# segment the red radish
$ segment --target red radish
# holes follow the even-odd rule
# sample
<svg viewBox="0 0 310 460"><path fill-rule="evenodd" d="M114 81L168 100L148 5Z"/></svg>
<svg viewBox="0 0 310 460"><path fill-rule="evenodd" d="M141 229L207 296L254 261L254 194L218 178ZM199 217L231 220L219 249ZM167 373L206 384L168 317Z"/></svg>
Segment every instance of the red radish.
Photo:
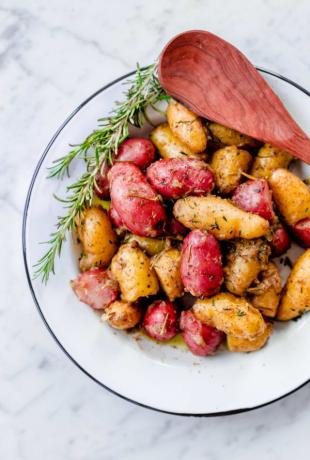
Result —
<svg viewBox="0 0 310 460"><path fill-rule="evenodd" d="M280 226L278 226L273 230L272 239L270 243L272 251L272 255L275 256L280 256L284 254L290 247L291 245L291 241L288 233L284 227L280 224Z"/></svg>
<svg viewBox="0 0 310 460"><path fill-rule="evenodd" d="M244 210L258 215L267 220L272 221L275 216L273 209L271 192L269 188L268 183L265 179L257 179L253 180L249 180L242 184L237 187L234 192L232 199L235 204L240 208Z"/></svg>
<svg viewBox="0 0 310 460"><path fill-rule="evenodd" d="M206 356L214 353L224 338L224 334L213 327L207 325L203 323L196 318L191 310L182 311L180 319L180 329L181 329L183 338L188 347L193 354L201 356Z"/></svg>
<svg viewBox="0 0 310 460"><path fill-rule="evenodd" d="M151 141L147 139L143 138L136 137L127 139L119 146L118 151L116 158L117 161L126 161L134 163L139 168L143 169L150 165L155 159L155 148Z"/></svg>
<svg viewBox="0 0 310 460"><path fill-rule="evenodd" d="M143 323L143 327L148 335L152 338L159 341L165 341L170 339L175 336L178 332L177 317L175 306L172 302L168 301L164 301L158 300L149 306L144 316Z"/></svg>
<svg viewBox="0 0 310 460"><path fill-rule="evenodd" d="M166 213L164 208L160 201L159 197L153 189L137 166L131 163L125 162L120 162L113 165L108 175L110 186L111 198L112 206L116 211L125 227L133 233L140 236L155 237L163 234L166 223Z"/></svg>
<svg viewBox="0 0 310 460"><path fill-rule="evenodd" d="M222 259L220 247L214 236L203 230L192 230L186 237L183 242L181 263L181 277L186 291L190 292L194 296L209 296L216 293L219 289L223 280L223 276Z"/></svg>
<svg viewBox="0 0 310 460"><path fill-rule="evenodd" d="M188 229L181 224L175 217L172 217L169 223L168 224L168 234L176 236L181 235L183 236L184 235L188 232Z"/></svg>
<svg viewBox="0 0 310 460"><path fill-rule="evenodd" d="M298 222L292 226L291 227L293 234L296 238L296 239L300 244L302 246L306 248L310 248L310 218L306 218Z"/></svg>
<svg viewBox="0 0 310 460"><path fill-rule="evenodd" d="M71 287L79 299L81 301L96 309L104 309L117 299L119 290L118 283L112 279L109 271L96 267L82 273L80 273L76 279L71 281Z"/></svg>
<svg viewBox="0 0 310 460"><path fill-rule="evenodd" d="M107 176L108 172L110 168L106 162L102 162L99 172L97 174L95 179L94 190L97 196L102 199L108 199L110 196L109 184Z"/></svg>
<svg viewBox="0 0 310 460"><path fill-rule="evenodd" d="M203 195L213 190L215 184L214 179L214 174L204 161L194 158L187 158L185 159L175 158L169 159L162 159L152 164L148 168L146 174L147 178L154 188L162 195L167 198L177 199L185 195Z"/></svg>

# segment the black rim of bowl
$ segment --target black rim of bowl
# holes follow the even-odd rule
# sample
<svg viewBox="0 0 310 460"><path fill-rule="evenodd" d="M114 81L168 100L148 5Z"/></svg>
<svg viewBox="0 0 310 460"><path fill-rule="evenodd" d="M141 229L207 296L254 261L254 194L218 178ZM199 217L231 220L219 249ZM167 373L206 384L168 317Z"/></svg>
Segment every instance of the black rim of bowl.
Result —
<svg viewBox="0 0 310 460"><path fill-rule="evenodd" d="M294 389L276 398L262 404L251 407L224 411L196 414L175 412L161 409L144 404L129 398L113 390L98 380L79 364L64 347L59 340L48 323L38 302L32 282L30 271L28 267L27 256L26 237L26 233L28 210L32 192L38 173L45 158L56 139L64 128L79 111L93 99L98 95L119 82L133 75L136 71L132 71L112 81L98 90L90 96L83 102L71 113L54 134L44 151L35 169L28 191L24 208L22 228L22 244L25 269L28 283L34 302L41 317L46 327L55 341L68 358L85 374L95 382L113 394L118 396L125 400L144 408L150 409L159 412L173 415L203 417L210 417L231 415L250 411L261 408L280 400L294 393L310 382L310 378L306 381ZM310 92L295 82L277 73L260 67L255 67L261 72L280 79L295 87L310 97Z"/></svg>

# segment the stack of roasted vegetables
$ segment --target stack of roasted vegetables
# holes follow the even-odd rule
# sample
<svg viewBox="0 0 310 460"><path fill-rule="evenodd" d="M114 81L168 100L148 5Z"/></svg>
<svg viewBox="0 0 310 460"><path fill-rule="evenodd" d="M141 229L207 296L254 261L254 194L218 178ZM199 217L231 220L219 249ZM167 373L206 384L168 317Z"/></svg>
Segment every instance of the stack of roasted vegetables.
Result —
<svg viewBox="0 0 310 460"><path fill-rule="evenodd" d="M263 347L272 332L272 319L287 320L297 317L310 308L310 250L305 250L294 265L284 289L277 266L271 258L282 255L289 249L291 236L304 248L310 247L310 190L304 182L287 169L292 159L291 155L268 144L263 145L257 141L221 125L203 120L179 103L171 101L167 109L167 122L156 127L150 134L150 140L142 138L129 138L122 143L111 166L104 162L96 179L94 205L82 213L76 223L78 236L83 251L80 260L80 274L72 283L72 288L81 301L102 312L102 316L112 327L125 330L140 326L149 337L161 341L166 341L181 333L186 344L194 354L205 356L213 353L225 338L229 351L253 351Z"/></svg>

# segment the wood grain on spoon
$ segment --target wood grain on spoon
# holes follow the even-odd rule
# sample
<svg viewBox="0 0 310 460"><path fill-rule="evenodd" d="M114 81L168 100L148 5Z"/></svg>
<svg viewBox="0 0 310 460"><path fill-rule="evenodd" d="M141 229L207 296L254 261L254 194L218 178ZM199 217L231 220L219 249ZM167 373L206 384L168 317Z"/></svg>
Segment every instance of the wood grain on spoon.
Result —
<svg viewBox="0 0 310 460"><path fill-rule="evenodd" d="M159 64L159 81L167 93L186 105L197 114L205 118L212 120L262 141L270 143L289 152L307 163L310 163L310 139L292 118L278 97L256 69L240 51L224 40L206 31L188 31L177 36L168 43L162 52Z"/></svg>

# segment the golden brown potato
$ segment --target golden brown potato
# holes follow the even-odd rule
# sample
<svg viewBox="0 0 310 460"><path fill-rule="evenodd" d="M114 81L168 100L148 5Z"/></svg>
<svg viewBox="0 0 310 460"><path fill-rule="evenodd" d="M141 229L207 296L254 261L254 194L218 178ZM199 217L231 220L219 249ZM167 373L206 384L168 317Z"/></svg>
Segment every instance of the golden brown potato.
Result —
<svg viewBox="0 0 310 460"><path fill-rule="evenodd" d="M153 129L150 135L151 140L157 148L161 157L165 159L178 158L183 158L187 156L193 156L197 158L204 159L207 157L204 153L196 154L190 150L188 146L180 141L172 132L168 124L169 123L163 123Z"/></svg>
<svg viewBox="0 0 310 460"><path fill-rule="evenodd" d="M137 246L131 243L132 244L123 244L119 249L117 253L113 258L111 266L112 275L118 282L120 286L122 300L133 302L137 300L138 298L156 294L159 290L159 286L157 278L153 268L151 267L150 260L144 252Z"/></svg>
<svg viewBox="0 0 310 460"><path fill-rule="evenodd" d="M178 102L173 101L169 103L167 110L167 121L174 135L194 153L199 153L205 151L207 144L207 135L200 118L187 108Z"/></svg>
<svg viewBox="0 0 310 460"><path fill-rule="evenodd" d="M254 339L265 331L266 325L260 312L255 308L244 298L235 296L229 293L221 293L212 297L201 300L199 299L194 303L193 310L195 315L199 320L224 332L229 335L244 339Z"/></svg>
<svg viewBox="0 0 310 460"><path fill-rule="evenodd" d="M141 311L139 307L135 304L129 302L123 301L115 301L108 306L105 310L102 316L102 321L108 321L109 325L113 328L123 330L130 329L137 325L141 318Z"/></svg>
<svg viewBox="0 0 310 460"><path fill-rule="evenodd" d="M152 258L152 265L155 270L161 286L163 290L166 294L169 300L173 301L174 299L183 295L183 284L181 278L180 270L181 256L181 251L176 248L169 248Z"/></svg>
<svg viewBox="0 0 310 460"><path fill-rule="evenodd" d="M248 292L250 295L250 301L254 307L260 310L263 315L270 318L274 318L276 316L277 310L279 304L281 289L281 278L277 266L273 263L269 262L267 268L260 273L257 281L254 286L249 288Z"/></svg>
<svg viewBox="0 0 310 460"><path fill-rule="evenodd" d="M265 331L254 339L253 340L238 338L231 335L227 335L227 347L229 351L234 352L249 352L256 351L262 348L266 343L272 332L273 328L272 323L267 323Z"/></svg>
<svg viewBox="0 0 310 460"><path fill-rule="evenodd" d="M219 143L223 145L231 146L233 145L238 147L245 146L256 147L259 143L254 139L231 128L226 127L220 124L214 122L208 123L208 128L211 133L214 140Z"/></svg>
<svg viewBox="0 0 310 460"><path fill-rule="evenodd" d="M292 225L303 219L310 217L310 190L304 182L299 178L296 175L285 169L280 168L273 171L269 179L269 183L272 190L274 200L280 212L288 224Z"/></svg>
<svg viewBox="0 0 310 460"><path fill-rule="evenodd" d="M285 321L297 317L306 311L310 310L310 249L308 249L298 258L288 278L280 303L277 315L277 319Z"/></svg>
<svg viewBox="0 0 310 460"><path fill-rule="evenodd" d="M76 221L78 236L83 248L83 255L81 259L81 270L85 270L94 266L108 266L117 249L117 238L106 211L98 207L92 207L87 209L86 209Z"/></svg>
<svg viewBox="0 0 310 460"><path fill-rule="evenodd" d="M143 237L136 235L132 234L128 234L125 239L125 241L129 243L134 241L137 242L138 246L145 251L148 255L153 256L161 252L165 247L168 241L164 238L159 238Z"/></svg>
<svg viewBox="0 0 310 460"><path fill-rule="evenodd" d="M287 168L289 164L294 157L287 152L278 148L274 147L270 144L264 144L264 146L260 148L259 152L254 160L250 174L257 178L264 178L269 179L270 175L275 169L282 168Z"/></svg>
<svg viewBox="0 0 310 460"><path fill-rule="evenodd" d="M233 191L240 183L242 176L241 172L247 172L253 157L245 150L238 149L236 146L229 146L218 150L213 154L211 164L215 174L215 181L218 191L224 194L227 194Z"/></svg>
<svg viewBox="0 0 310 460"><path fill-rule="evenodd" d="M224 269L225 277L225 283L227 290L234 294L242 296L257 277L261 270L265 269L267 266L270 253L270 248L268 244L261 239L256 239L254 240L239 240L231 244L227 256L227 264Z"/></svg>
<svg viewBox="0 0 310 460"><path fill-rule="evenodd" d="M197 197L191 196L180 199L176 201L173 211L175 218L179 221L186 227L192 229L204 229L208 231L220 240L227 240L237 238L251 239L260 237L268 233L269 227L268 221L255 214L248 213L234 206L229 200L214 196L209 195L204 197Z"/></svg>

